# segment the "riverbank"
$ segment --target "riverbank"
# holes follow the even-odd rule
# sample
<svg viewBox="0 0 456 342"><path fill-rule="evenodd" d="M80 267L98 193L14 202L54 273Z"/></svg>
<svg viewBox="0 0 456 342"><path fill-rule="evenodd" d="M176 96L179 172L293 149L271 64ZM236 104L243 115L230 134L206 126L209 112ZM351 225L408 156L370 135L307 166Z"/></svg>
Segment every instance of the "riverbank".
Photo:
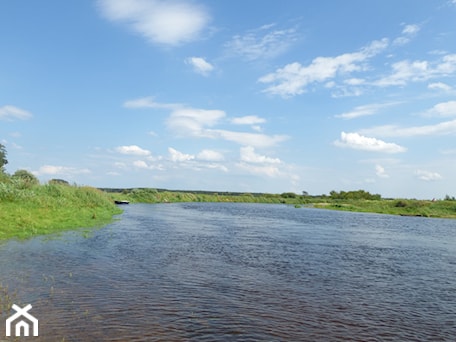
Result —
<svg viewBox="0 0 456 342"><path fill-rule="evenodd" d="M113 215L122 213L121 209L117 207L106 193L94 188L65 185L61 184L29 185L19 180L13 180L0 183L0 241L12 238L25 239L38 235L43 235L76 228L102 226L112 221Z"/></svg>
<svg viewBox="0 0 456 342"><path fill-rule="evenodd" d="M174 191L162 189L139 188L131 189L99 189L54 183L43 185L31 185L18 180L10 180L6 182L0 182L0 241L12 238L24 239L39 235L49 234L72 229L102 226L111 222L114 215L122 213L122 209L114 204L115 200L125 200L133 203L212 202L264 203L293 205L297 208L310 207L325 209L398 215L440 218L456 218L456 201L452 198L437 201L406 199L381 199L379 195L371 195L365 192L355 192L343 193L345 195L362 195L368 198L338 198L342 193L336 193L331 196L322 195L318 196L298 195L294 193L271 194L263 193L243 193L195 191Z"/></svg>
<svg viewBox="0 0 456 342"><path fill-rule="evenodd" d="M335 193L331 196L318 196L298 195L294 193L271 194L263 193L235 193L225 192L221 193L205 191L174 191L159 189L139 188L141 189L104 189L113 200L126 200L132 203L162 203L185 202L225 202L248 203L266 203L294 205L296 207L310 207L335 210L359 212L365 212L395 215L440 218L456 218L456 200L450 198L443 200L390 199L383 199L378 195L372 195L363 191L359 191ZM347 198L340 198L341 194ZM355 198L359 196L364 198Z"/></svg>

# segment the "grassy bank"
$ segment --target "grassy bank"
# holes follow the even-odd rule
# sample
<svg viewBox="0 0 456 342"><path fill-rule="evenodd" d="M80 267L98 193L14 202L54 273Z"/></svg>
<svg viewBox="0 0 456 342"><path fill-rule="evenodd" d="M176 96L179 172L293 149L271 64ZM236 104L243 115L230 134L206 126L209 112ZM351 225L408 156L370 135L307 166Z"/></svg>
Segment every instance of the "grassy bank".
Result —
<svg viewBox="0 0 456 342"><path fill-rule="evenodd" d="M102 191L89 187L82 187L57 184L31 185L20 179L10 179L0 182L0 240L15 238L23 239L38 235L42 235L75 228L100 226L112 221L113 215L122 211L114 205L110 197Z"/></svg>
<svg viewBox="0 0 456 342"><path fill-rule="evenodd" d="M404 199L381 199L380 195L372 195L364 191L344 192L338 193L334 192L329 196L304 196L291 193L274 194L254 193L224 193L193 191L176 191L162 190L143 188L145 189L124 189L110 190L109 195L114 200L127 200L133 203L162 203L185 202L226 202L291 204L297 207L312 207L325 209L386 214L409 216L448 218L456 218L456 201L452 199L432 201L428 200Z"/></svg>
<svg viewBox="0 0 456 342"><path fill-rule="evenodd" d="M321 202L315 202L313 207L328 209L359 212L367 212L385 214L408 216L444 218L456 218L456 201L442 200L433 201L427 200L403 199L382 199L380 200L332 200Z"/></svg>

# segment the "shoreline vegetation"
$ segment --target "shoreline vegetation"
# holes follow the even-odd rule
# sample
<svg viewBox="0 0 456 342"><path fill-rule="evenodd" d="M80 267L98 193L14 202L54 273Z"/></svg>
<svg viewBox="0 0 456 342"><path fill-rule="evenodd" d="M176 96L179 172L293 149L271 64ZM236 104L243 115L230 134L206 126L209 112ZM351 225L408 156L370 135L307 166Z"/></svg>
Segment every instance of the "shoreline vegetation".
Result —
<svg viewBox="0 0 456 342"><path fill-rule="evenodd" d="M407 216L438 218L456 218L456 199L447 195L443 200L393 199L384 199L378 194L371 194L365 190L332 192L328 195L313 196L306 194L300 195L290 192L279 194L197 191L190 191L143 188L123 189L101 189L105 192L114 200L120 201L125 200L131 203L162 203L185 202L226 202L249 203L264 203L293 205L297 208L307 207L345 211L362 212Z"/></svg>
<svg viewBox="0 0 456 342"><path fill-rule="evenodd" d="M115 215L122 213L122 208L114 204L114 201L128 201L132 203L216 202L263 203L292 205L298 208L307 207L336 210L385 214L441 218L456 218L456 198L447 196L442 200L384 199L378 194L371 194L363 190L342 192L331 191L329 195L311 196L305 193L301 195L290 192L279 194L196 191L180 191L146 188L118 189L98 189L93 187L72 185L63 180L52 180L47 184L40 184L34 176L26 171L21 170L11 176L3 174L0 178L0 241L13 238L26 239L34 236L55 233L71 229L101 227L113 221Z"/></svg>

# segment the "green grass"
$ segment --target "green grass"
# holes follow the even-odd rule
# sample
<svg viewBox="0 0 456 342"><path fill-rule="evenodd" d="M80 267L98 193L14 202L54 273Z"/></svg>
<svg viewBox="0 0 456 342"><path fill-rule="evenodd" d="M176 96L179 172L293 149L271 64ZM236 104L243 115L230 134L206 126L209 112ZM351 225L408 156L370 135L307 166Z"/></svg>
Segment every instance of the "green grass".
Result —
<svg viewBox="0 0 456 342"><path fill-rule="evenodd" d="M24 239L39 235L48 234L75 228L101 226L112 221L113 215L121 213L121 209L114 205L110 197L102 191L89 187L70 186L57 184L37 185L28 186L19 180L8 180L0 183L0 240L12 238Z"/></svg>
<svg viewBox="0 0 456 342"><path fill-rule="evenodd" d="M293 205L298 209L302 207L310 207L337 210L411 216L450 218L456 218L456 201L452 200L440 200L434 201L426 200L404 199L381 199L379 195L377 199L335 199L328 196L301 196L293 193L273 194L225 193L203 192L185 192L150 189L130 189L109 193L113 200L127 200L133 203L162 203L185 202L227 202L250 203L277 203Z"/></svg>

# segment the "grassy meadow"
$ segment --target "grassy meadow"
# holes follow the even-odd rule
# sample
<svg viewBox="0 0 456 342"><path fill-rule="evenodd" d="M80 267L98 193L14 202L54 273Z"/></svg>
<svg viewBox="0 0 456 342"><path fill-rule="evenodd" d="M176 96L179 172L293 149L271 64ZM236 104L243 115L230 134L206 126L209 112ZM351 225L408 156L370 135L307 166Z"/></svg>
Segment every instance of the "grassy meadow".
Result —
<svg viewBox="0 0 456 342"><path fill-rule="evenodd" d="M121 213L121 211L106 193L91 187L83 187L60 184L31 184L23 179L11 178L0 181L0 240L15 238L23 239L38 235L48 234L75 228L101 226L112 221L113 215Z"/></svg>

